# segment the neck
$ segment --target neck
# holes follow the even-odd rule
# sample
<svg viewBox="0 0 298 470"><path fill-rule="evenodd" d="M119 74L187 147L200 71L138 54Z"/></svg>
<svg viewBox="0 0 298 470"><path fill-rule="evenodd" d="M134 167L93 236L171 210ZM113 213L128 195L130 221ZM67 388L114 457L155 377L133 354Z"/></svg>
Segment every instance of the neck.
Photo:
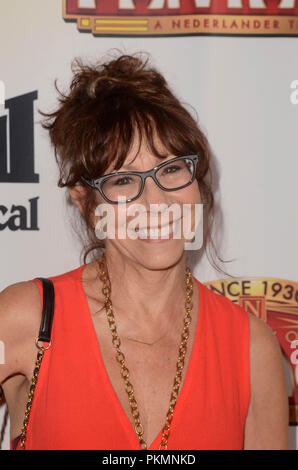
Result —
<svg viewBox="0 0 298 470"><path fill-rule="evenodd" d="M111 282L112 290L111 296L113 307L117 312L118 318L125 315L125 321L129 324L137 324L146 332L150 326L151 331L156 328L157 331L178 315L182 316L184 312L185 292L185 254L174 265L164 269L150 269L140 264L122 256L121 254L107 250L106 253L106 260L109 277Z"/></svg>

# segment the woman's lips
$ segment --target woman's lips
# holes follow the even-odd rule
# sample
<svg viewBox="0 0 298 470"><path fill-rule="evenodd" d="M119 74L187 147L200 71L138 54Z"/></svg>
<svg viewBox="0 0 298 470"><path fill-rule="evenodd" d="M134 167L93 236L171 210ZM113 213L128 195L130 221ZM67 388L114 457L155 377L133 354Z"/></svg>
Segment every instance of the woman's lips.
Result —
<svg viewBox="0 0 298 470"><path fill-rule="evenodd" d="M175 231L176 231L178 224L181 219L181 218L174 221L171 225L167 225L160 228L158 227L147 229L141 229L137 231L138 237L139 240L149 242L161 242L166 241L172 239Z"/></svg>
<svg viewBox="0 0 298 470"><path fill-rule="evenodd" d="M154 238L155 237L145 237L139 236L138 238L139 240L144 242L153 243L164 242L173 238L173 232L166 236L167 237L163 236Z"/></svg>

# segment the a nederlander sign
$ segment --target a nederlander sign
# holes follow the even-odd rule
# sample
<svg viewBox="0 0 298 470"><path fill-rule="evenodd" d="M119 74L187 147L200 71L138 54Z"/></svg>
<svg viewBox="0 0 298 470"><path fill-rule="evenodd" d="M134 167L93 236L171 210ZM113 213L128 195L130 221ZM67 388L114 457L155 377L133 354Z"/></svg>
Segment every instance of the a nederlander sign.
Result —
<svg viewBox="0 0 298 470"><path fill-rule="evenodd" d="M63 17L65 21L76 21L80 32L90 32L96 36L160 36L193 35L230 35L253 36L298 36L298 0L63 0Z"/></svg>

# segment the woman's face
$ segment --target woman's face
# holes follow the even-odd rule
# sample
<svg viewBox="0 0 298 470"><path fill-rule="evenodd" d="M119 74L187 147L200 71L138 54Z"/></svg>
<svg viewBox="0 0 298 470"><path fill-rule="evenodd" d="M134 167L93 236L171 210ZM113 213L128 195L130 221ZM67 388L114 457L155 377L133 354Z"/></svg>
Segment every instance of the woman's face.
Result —
<svg viewBox="0 0 298 470"><path fill-rule="evenodd" d="M105 211L101 212L107 223L115 223L115 237L112 229L110 237L105 239L106 253L112 252L141 265L149 269L164 269L177 263L182 257L186 240L191 241L185 235L187 227L195 229L194 205L202 202L198 184L196 179L188 186L179 190L165 191L158 187L152 178L148 177L145 181L144 191L139 198L127 204L109 204L98 191L97 199L100 209L108 206L110 217L105 217ZM134 159L139 144L136 138L133 145L122 167L118 171L147 171L164 162L178 156L170 154L163 159L154 156L146 146L143 140L138 156ZM156 144L161 151L165 150L158 138L156 138ZM95 216L96 224L104 219L99 216ZM112 173L112 169L108 168L105 174ZM187 225L186 216L191 224ZM136 208L136 212L128 212ZM162 204L158 210L157 204ZM96 226L98 231L100 224ZM107 224L104 229L107 231Z"/></svg>

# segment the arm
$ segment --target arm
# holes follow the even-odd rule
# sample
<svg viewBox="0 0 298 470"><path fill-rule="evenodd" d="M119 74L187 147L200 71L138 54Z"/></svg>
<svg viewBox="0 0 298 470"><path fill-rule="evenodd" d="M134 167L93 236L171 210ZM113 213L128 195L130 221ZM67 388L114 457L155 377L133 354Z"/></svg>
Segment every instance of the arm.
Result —
<svg viewBox="0 0 298 470"><path fill-rule="evenodd" d="M251 314L248 314L250 323L250 371L251 397L245 427L244 450L267 450L271 449L288 450L288 421L289 417L288 400L285 377L284 366L282 360L282 352L278 341L272 329L262 320Z"/></svg>
<svg viewBox="0 0 298 470"><path fill-rule="evenodd" d="M0 385L6 383L7 379L17 374L26 375L28 371L28 359L31 360L29 345L29 341L33 341L33 345L32 349L34 352L34 335L38 327L40 319L41 303L38 288L33 282L27 281L10 285L0 292L0 339L4 348L4 364L0 362Z"/></svg>

